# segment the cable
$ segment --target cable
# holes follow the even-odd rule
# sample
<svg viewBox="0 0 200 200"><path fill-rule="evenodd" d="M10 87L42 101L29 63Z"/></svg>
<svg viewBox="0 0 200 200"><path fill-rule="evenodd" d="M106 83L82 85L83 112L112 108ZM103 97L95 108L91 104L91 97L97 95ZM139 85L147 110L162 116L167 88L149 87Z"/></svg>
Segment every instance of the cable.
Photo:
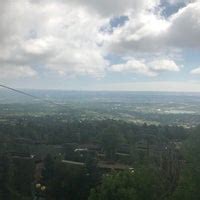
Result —
<svg viewBox="0 0 200 200"><path fill-rule="evenodd" d="M13 88L5 85L4 84L0 84L0 87L10 90L23 95L33 98L37 100L38 100L52 104L59 106L64 106L53 101L44 99L33 95L23 91L16 89Z"/></svg>

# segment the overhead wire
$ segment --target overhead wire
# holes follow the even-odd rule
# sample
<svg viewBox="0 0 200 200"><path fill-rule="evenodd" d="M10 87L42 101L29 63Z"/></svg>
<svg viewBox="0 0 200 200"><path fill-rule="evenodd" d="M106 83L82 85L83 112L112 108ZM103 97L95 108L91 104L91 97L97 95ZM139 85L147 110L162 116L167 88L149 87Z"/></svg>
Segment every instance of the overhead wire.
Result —
<svg viewBox="0 0 200 200"><path fill-rule="evenodd" d="M8 86L4 84L0 83L0 87L8 90L15 91L13 92L17 93L27 96L31 98L35 98L33 99L45 102L59 106L64 106L61 104L59 104L51 100L49 100L39 97L23 91L18 89L16 89L12 87Z"/></svg>

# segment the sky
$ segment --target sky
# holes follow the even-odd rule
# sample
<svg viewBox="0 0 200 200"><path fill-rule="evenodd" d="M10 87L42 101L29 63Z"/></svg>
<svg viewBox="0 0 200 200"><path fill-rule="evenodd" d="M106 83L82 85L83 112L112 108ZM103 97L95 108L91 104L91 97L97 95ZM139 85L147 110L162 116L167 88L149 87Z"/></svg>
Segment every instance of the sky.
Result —
<svg viewBox="0 0 200 200"><path fill-rule="evenodd" d="M167 91L200 92L200 0L78 0L0 0L0 82L17 88L75 90L153 91Z"/></svg>

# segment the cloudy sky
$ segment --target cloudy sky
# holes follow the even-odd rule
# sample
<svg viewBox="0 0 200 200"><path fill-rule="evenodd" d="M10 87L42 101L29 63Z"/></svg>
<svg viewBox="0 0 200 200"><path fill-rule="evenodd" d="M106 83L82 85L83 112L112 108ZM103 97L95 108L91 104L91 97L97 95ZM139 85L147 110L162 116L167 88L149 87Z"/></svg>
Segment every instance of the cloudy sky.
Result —
<svg viewBox="0 0 200 200"><path fill-rule="evenodd" d="M0 0L0 82L19 88L61 89L74 90L122 90L165 91L200 91L200 0L194 0Z"/></svg>

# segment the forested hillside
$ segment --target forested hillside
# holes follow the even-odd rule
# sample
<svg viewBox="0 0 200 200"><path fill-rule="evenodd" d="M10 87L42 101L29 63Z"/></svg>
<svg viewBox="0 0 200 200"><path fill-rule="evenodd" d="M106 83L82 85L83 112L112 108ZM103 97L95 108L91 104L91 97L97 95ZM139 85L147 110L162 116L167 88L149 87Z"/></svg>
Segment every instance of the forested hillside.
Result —
<svg viewBox="0 0 200 200"><path fill-rule="evenodd" d="M1 157L0 158L1 166L0 173L1 185L0 189L1 199L31 199L34 197L49 199L69 199L110 200L118 199L123 200L136 199L167 199L171 200L180 199L190 199L199 198L198 186L200 182L199 177L199 162L200 141L199 139L200 127L187 129L182 127L174 126L139 125L122 121L111 120L95 121L62 121L55 117L46 117L29 117L17 118L9 123L5 122L0 124Z"/></svg>

